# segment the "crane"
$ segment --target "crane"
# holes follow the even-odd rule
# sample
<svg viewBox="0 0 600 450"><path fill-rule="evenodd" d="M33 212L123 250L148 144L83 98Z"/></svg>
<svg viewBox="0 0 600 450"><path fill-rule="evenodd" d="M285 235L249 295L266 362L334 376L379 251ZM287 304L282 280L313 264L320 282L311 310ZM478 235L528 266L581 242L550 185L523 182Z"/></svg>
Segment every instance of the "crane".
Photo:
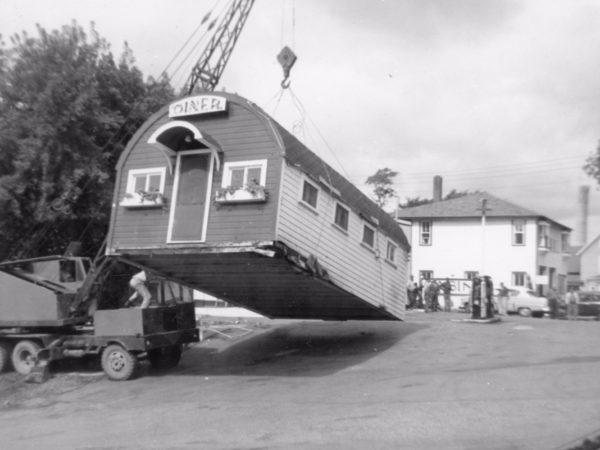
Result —
<svg viewBox="0 0 600 450"><path fill-rule="evenodd" d="M218 83L225 67L247 19L255 0L234 0L215 31L211 39L193 68L189 77L185 85L184 92L189 96L199 83L203 91L213 91Z"/></svg>

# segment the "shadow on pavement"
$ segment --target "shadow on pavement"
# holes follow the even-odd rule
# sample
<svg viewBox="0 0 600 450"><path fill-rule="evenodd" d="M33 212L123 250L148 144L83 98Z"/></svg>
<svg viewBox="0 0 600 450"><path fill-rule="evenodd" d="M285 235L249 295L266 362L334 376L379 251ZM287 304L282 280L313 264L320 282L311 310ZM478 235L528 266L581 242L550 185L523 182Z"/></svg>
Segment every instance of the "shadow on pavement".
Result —
<svg viewBox="0 0 600 450"><path fill-rule="evenodd" d="M427 327L429 325L400 322L300 322L281 326L224 346L206 344L201 344L186 351L178 368L170 372L171 374L196 375L309 376L324 376L364 362L386 350L410 334Z"/></svg>

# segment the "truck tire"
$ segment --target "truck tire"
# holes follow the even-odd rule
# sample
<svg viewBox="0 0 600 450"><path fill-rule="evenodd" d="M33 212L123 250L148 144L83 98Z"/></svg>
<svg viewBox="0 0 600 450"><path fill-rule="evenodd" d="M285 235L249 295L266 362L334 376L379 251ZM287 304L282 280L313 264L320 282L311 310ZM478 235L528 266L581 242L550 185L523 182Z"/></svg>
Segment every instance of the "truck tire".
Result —
<svg viewBox="0 0 600 450"><path fill-rule="evenodd" d="M11 346L9 342L5 341L0 341L0 373L4 372L9 370L10 364Z"/></svg>
<svg viewBox="0 0 600 450"><path fill-rule="evenodd" d="M169 369L177 366L181 358L181 348L178 344L173 346L155 349L148 351L148 359L150 362L152 368L158 370Z"/></svg>
<svg viewBox="0 0 600 450"><path fill-rule="evenodd" d="M116 381L123 381L128 380L134 376L138 363L136 356L119 345L114 344L106 347L103 352L101 362L103 371L108 375L109 379Z"/></svg>
<svg viewBox="0 0 600 450"><path fill-rule="evenodd" d="M28 375L32 370L36 362L36 357L41 347L38 343L30 340L20 340L15 346L12 352L12 364L16 372L17 372L23 375Z"/></svg>

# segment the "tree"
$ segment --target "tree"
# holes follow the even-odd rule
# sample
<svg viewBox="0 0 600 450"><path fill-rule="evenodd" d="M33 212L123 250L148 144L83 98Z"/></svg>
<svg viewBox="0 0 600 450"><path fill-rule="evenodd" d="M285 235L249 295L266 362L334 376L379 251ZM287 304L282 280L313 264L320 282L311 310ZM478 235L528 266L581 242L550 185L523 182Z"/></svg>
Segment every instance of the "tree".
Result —
<svg viewBox="0 0 600 450"><path fill-rule="evenodd" d="M166 79L144 81L141 72L135 67L132 52L126 45L117 63L105 39L101 38L91 23L89 36L78 24L74 22L50 33L38 25L36 38L24 33L11 37L12 48L6 49L4 43L0 43L0 206L3 212L0 216L0 259L61 253L71 240L83 240L85 253L93 254L104 238L110 213L114 179L114 166L127 141L149 115L174 97L173 90ZM3 241L5 254L1 254Z"/></svg>
<svg viewBox="0 0 600 450"><path fill-rule="evenodd" d="M600 141L595 153L591 155L587 158L584 167L583 165L583 170L591 177L596 180L596 182L600 184Z"/></svg>
<svg viewBox="0 0 600 450"><path fill-rule="evenodd" d="M393 197L397 194L392 187L394 179L399 173L387 168L380 169L374 174L368 177L365 183L373 186L373 191L376 203L382 208L384 207L388 199Z"/></svg>

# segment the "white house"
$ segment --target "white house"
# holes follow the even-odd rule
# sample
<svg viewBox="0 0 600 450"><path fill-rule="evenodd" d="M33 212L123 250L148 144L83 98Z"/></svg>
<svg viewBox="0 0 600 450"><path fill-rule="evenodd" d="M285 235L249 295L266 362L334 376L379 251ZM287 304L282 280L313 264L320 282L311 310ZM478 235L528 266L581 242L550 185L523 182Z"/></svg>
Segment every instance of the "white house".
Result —
<svg viewBox="0 0 600 450"><path fill-rule="evenodd" d="M456 295L468 295L469 280L477 275L490 275L496 287L503 281L505 285L529 286L544 294L551 286L561 293L566 291L567 268L569 244L568 240L571 229L543 215L485 193L476 193L448 200L440 200L424 205L398 210L397 219L408 224L412 249L410 274L416 279L441 279L450 278L453 283Z"/></svg>

